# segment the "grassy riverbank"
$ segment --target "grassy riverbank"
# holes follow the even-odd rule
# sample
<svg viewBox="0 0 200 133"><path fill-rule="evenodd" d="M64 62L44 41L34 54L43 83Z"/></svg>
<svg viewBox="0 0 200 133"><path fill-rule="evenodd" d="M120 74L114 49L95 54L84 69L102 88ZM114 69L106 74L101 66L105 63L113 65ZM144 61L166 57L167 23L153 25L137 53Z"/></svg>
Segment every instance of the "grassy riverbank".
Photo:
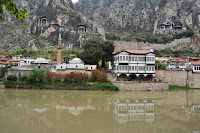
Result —
<svg viewBox="0 0 200 133"><path fill-rule="evenodd" d="M55 82L40 82L32 83L24 81L4 81L6 88L16 88L16 87L20 89L44 89L61 90L101 90L114 91L118 91L118 88L111 83L109 82L91 82L73 83Z"/></svg>
<svg viewBox="0 0 200 133"><path fill-rule="evenodd" d="M177 86L169 85L169 89L170 91L177 90L189 90L196 89L200 89L200 88L193 88L185 87Z"/></svg>

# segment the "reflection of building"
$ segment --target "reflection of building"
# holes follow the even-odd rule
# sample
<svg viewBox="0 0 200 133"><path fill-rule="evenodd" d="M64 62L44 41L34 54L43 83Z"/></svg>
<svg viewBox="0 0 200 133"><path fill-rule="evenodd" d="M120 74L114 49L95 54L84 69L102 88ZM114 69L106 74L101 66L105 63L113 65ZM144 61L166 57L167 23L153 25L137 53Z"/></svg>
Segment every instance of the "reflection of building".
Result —
<svg viewBox="0 0 200 133"><path fill-rule="evenodd" d="M56 108L56 110L68 110L71 114L76 115L80 115L80 113L84 110L94 110L95 108L90 105L75 106L71 106L61 105L57 105Z"/></svg>
<svg viewBox="0 0 200 133"><path fill-rule="evenodd" d="M198 111L200 114L200 105L193 105L191 108L191 112L197 113Z"/></svg>
<svg viewBox="0 0 200 133"><path fill-rule="evenodd" d="M138 101L134 102L136 103L131 103L128 101L125 103L121 103L118 101L114 103L115 105L115 109L114 107L113 111L115 115L114 117L117 122L121 124L124 124L128 122L129 121L145 121L147 123L152 123L154 120L154 104L155 103L151 102L150 103L146 101L146 100L141 103Z"/></svg>

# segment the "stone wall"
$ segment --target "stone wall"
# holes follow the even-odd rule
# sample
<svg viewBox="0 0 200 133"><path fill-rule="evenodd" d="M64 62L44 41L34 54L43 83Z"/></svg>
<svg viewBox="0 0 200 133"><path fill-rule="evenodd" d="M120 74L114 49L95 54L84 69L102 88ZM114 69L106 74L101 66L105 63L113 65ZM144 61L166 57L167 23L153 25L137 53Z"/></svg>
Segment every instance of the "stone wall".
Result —
<svg viewBox="0 0 200 133"><path fill-rule="evenodd" d="M191 38L184 38L180 39L176 39L172 42L167 44L156 44L150 43L136 42L132 41L132 42L119 41L115 41L114 44L115 48L115 52L118 52L122 50L132 49L135 50L147 50L151 49L158 50L165 49L169 48L174 47L180 44L190 43L192 42Z"/></svg>
<svg viewBox="0 0 200 133"><path fill-rule="evenodd" d="M113 81L112 84L118 87L120 91L151 91L149 90L154 91L161 91L168 90L169 88L169 86L168 82L146 82L140 83L132 81Z"/></svg>
<svg viewBox="0 0 200 133"><path fill-rule="evenodd" d="M7 74L6 72L5 77L6 79L8 75L15 75L19 77L20 76L26 75L32 70L30 69L25 70L19 69L21 70L17 69L8 69Z"/></svg>
<svg viewBox="0 0 200 133"><path fill-rule="evenodd" d="M74 72L82 73L86 73L90 75L91 75L92 71L88 71L81 69L67 69L65 70L57 70L57 74L58 73L64 74Z"/></svg>
<svg viewBox="0 0 200 133"><path fill-rule="evenodd" d="M169 84L177 86L189 87L194 88L200 88L200 83L199 81L200 77L200 73L194 73L191 71L181 71L173 70L175 71L171 70L156 70L156 78L158 78L162 80L163 81L168 81L169 83Z"/></svg>

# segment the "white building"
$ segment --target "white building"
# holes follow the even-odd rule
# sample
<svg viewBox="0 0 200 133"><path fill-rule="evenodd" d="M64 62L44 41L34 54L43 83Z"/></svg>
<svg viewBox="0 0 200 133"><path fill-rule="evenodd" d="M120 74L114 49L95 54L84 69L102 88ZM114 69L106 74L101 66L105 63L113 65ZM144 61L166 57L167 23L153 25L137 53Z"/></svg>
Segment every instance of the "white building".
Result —
<svg viewBox="0 0 200 133"><path fill-rule="evenodd" d="M145 77L149 75L152 76L152 75L155 76L155 55L153 52L153 50L123 50L123 51L115 53L114 54L114 60L113 65L112 72L117 74L117 76L124 74L129 77L131 75L135 75L138 77L141 75L145 76Z"/></svg>
<svg viewBox="0 0 200 133"><path fill-rule="evenodd" d="M118 101L114 103L114 107L113 111L115 120L120 124L126 124L127 122L140 121L145 121L146 123L150 123L154 122L154 102L147 102L145 99L143 102L135 101L137 102L132 102L132 103L128 101L122 103L119 101Z"/></svg>
<svg viewBox="0 0 200 133"><path fill-rule="evenodd" d="M192 67L192 71L195 72L200 72L200 62L191 62Z"/></svg>
<svg viewBox="0 0 200 133"><path fill-rule="evenodd" d="M20 67L23 66L29 66L36 60L32 59L23 59L18 63L20 63Z"/></svg>
<svg viewBox="0 0 200 133"><path fill-rule="evenodd" d="M56 65L56 70L65 70L69 69L82 70L92 70L97 69L97 66L95 65L85 65L83 61L79 58L75 58L68 63L70 64L60 64Z"/></svg>

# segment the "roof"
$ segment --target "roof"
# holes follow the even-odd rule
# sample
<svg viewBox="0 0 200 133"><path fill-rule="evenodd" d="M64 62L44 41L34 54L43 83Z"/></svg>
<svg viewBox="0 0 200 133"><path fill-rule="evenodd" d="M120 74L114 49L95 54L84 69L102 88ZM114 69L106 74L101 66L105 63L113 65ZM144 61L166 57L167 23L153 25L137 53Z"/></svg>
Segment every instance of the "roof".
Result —
<svg viewBox="0 0 200 133"><path fill-rule="evenodd" d="M6 65L8 63L0 61L0 64L2 64Z"/></svg>
<svg viewBox="0 0 200 133"><path fill-rule="evenodd" d="M7 61L11 59L11 56L7 55L0 55L0 60L3 60Z"/></svg>
<svg viewBox="0 0 200 133"><path fill-rule="evenodd" d="M200 65L200 62L196 62L194 61L189 63L193 64L191 65Z"/></svg>
<svg viewBox="0 0 200 133"><path fill-rule="evenodd" d="M70 63L73 64L83 64L83 61L79 58L74 58L73 61L72 59Z"/></svg>
<svg viewBox="0 0 200 133"><path fill-rule="evenodd" d="M43 64L41 63L45 64L49 63L48 60L47 60L44 58L38 58L32 63L34 63Z"/></svg>
<svg viewBox="0 0 200 133"><path fill-rule="evenodd" d="M57 64L57 61L51 61L53 62L49 62L49 64Z"/></svg>
<svg viewBox="0 0 200 133"><path fill-rule="evenodd" d="M176 59L172 59L168 61L165 62L187 62L187 60L181 59L174 58Z"/></svg>
<svg viewBox="0 0 200 133"><path fill-rule="evenodd" d="M22 60L18 60L10 59L12 60L8 60L8 62L18 62Z"/></svg>
<svg viewBox="0 0 200 133"><path fill-rule="evenodd" d="M196 59L200 60L200 57L191 57L189 58L195 60Z"/></svg>
<svg viewBox="0 0 200 133"><path fill-rule="evenodd" d="M132 54L143 54L154 53L152 51L148 50L121 50L123 51L119 51L122 52L124 51ZM118 52L113 52L113 54L116 54L120 52Z"/></svg>

